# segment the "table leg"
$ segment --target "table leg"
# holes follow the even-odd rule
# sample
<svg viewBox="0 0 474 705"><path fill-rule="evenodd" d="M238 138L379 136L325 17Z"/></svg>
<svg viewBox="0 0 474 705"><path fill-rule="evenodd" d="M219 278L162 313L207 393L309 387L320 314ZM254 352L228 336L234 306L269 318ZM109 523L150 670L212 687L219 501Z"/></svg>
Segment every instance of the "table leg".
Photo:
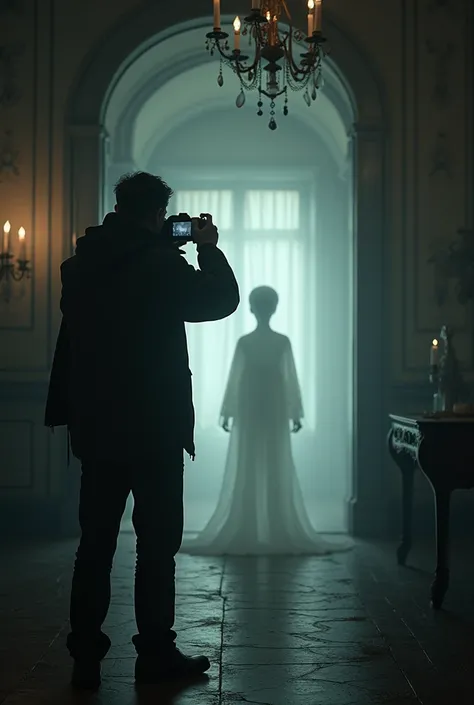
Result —
<svg viewBox="0 0 474 705"><path fill-rule="evenodd" d="M401 541L397 549L397 563L402 566L405 565L408 555L412 547L412 525L413 505L414 483L414 477L416 466L416 461L410 453L406 451L397 451L393 445L393 430L391 430L388 436L388 444L390 455L400 470L402 475L402 532Z"/></svg>
<svg viewBox="0 0 474 705"><path fill-rule="evenodd" d="M433 609L440 609L449 586L449 532L451 491L444 487L437 487L433 486L435 496L436 518L436 539L437 563L434 580L431 586L431 605Z"/></svg>

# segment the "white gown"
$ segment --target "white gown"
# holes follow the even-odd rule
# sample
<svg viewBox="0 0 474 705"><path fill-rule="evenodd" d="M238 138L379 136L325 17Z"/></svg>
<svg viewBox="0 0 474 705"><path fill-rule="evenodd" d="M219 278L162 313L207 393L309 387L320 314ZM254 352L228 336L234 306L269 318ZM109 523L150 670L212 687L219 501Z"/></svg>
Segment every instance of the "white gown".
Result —
<svg viewBox="0 0 474 705"><path fill-rule="evenodd" d="M203 555L239 555L298 554L321 555L351 548L352 542L346 538L339 542L326 542L314 529L308 517L293 461L290 434L290 419L303 419L302 401L291 344L288 338L271 330L257 330L239 339L235 352L220 415L233 420L223 482L216 510L205 528L194 539L184 539L181 549L184 553Z"/></svg>

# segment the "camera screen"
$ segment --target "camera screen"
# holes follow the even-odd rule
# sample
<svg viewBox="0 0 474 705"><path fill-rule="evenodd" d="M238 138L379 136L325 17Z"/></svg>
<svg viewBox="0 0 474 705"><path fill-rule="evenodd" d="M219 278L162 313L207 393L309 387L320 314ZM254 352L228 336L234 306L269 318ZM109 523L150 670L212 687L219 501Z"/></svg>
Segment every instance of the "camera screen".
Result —
<svg viewBox="0 0 474 705"><path fill-rule="evenodd" d="M192 226L191 222L173 222L173 237L178 238L191 238L191 226Z"/></svg>

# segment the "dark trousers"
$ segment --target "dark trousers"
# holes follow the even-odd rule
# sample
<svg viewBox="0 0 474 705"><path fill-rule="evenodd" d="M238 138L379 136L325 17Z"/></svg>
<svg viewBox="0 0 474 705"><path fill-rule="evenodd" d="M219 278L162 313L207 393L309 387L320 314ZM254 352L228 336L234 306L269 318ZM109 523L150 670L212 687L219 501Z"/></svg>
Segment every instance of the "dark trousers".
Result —
<svg viewBox="0 0 474 705"><path fill-rule="evenodd" d="M110 639L101 630L109 608L111 593L110 575L122 517L130 490L134 496L133 524L137 538L137 556L135 578L135 611L138 633L132 639L138 653L153 656L163 655L173 647L176 635L173 629L175 617L175 556L181 545L183 530L183 446L170 444L153 462L120 463L83 460L79 514L81 537L76 557L72 585L70 612L71 631L67 640L68 648L73 659L103 659L111 646Z"/></svg>

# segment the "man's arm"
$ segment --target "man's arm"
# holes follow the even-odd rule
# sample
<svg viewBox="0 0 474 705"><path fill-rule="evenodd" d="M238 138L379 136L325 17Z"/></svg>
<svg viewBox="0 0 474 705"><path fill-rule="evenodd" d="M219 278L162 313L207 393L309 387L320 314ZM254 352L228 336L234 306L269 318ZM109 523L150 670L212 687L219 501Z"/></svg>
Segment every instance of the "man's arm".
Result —
<svg viewBox="0 0 474 705"><path fill-rule="evenodd" d="M214 245L206 243L198 246L198 260L200 269L197 270L180 256L179 266L175 283L176 288L174 294L180 315L187 322L195 322L216 321L227 317L233 313L238 307L240 300L239 288L233 272L223 252Z"/></svg>

